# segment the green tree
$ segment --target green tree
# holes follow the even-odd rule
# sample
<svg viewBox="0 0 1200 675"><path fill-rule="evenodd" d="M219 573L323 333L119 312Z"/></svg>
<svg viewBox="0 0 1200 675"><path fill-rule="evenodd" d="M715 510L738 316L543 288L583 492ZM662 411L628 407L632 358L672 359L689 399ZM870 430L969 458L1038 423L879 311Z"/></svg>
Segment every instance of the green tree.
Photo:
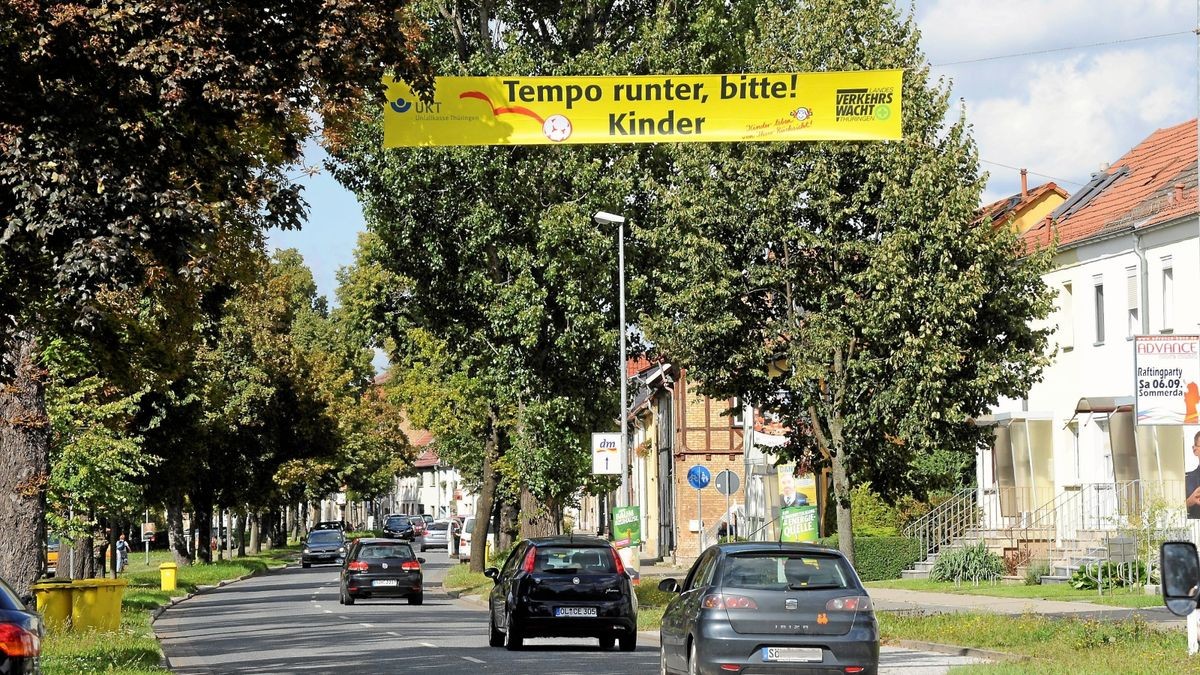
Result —
<svg viewBox="0 0 1200 675"><path fill-rule="evenodd" d="M902 17L888 0L823 0L807 3L763 2L746 45L747 68L755 73L903 68L903 141L882 143L738 144L673 148L673 177L659 186L660 211L646 237L668 262L654 281L661 312L643 319L651 339L687 365L711 395L746 395L765 410L779 414L794 431L787 451L796 457L831 466L841 550L852 557L851 485L866 480L884 495L924 489L927 477L910 470L938 452L970 456L986 432L968 423L1002 396L1018 396L1034 382L1046 360L1046 330L1031 330L1029 322L1045 317L1051 302L1039 275L1047 269L1046 253L1026 254L1012 233L973 222L982 186L969 128L961 116L946 127L949 88L931 81L912 16Z"/></svg>
<svg viewBox="0 0 1200 675"><path fill-rule="evenodd" d="M264 3L248 6L142 0L120 3L5 3L0 6L0 71L5 74L4 104L0 108L0 313L0 365L8 374L0 402L0 528L11 535L0 554L0 574L24 594L40 571L49 431L40 370L34 365L36 336L92 330L102 342L106 294L152 283L186 285L204 273L221 241L236 232L258 237L266 226L297 227L304 209L298 186L286 175L318 117L328 137L335 140L363 99L377 95L387 71L427 87L415 50L423 32L408 10L408 0Z"/></svg>

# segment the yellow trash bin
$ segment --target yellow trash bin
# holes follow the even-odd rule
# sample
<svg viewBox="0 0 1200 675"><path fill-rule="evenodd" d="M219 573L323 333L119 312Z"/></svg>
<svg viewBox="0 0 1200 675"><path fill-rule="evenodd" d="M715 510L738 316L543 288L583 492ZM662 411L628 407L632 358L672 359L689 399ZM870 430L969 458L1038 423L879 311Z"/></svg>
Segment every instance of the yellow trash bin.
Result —
<svg viewBox="0 0 1200 675"><path fill-rule="evenodd" d="M69 579L43 580L32 587L36 598L36 609L42 616L47 626L53 630L61 630L68 627L72 614L72 585Z"/></svg>
<svg viewBox="0 0 1200 675"><path fill-rule="evenodd" d="M171 591L176 590L177 582L177 564L173 562L166 562L159 565L160 573L161 590L166 591Z"/></svg>
<svg viewBox="0 0 1200 675"><path fill-rule="evenodd" d="M101 631L114 631L120 628L122 600L127 581L123 579L87 579L72 582L72 625L74 631L96 630Z"/></svg>

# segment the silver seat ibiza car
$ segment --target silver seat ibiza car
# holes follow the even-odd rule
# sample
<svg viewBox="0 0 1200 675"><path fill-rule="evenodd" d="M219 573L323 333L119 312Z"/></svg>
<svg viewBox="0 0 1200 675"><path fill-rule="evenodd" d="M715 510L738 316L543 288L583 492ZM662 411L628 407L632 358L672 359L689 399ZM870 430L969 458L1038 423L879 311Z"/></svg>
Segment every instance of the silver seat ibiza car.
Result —
<svg viewBox="0 0 1200 675"><path fill-rule="evenodd" d="M696 561L683 583L665 578L658 587L665 592L678 593L665 610L660 631L662 673L768 675L774 673L820 673L873 674L879 670L879 631L871 602L854 569L838 550L803 544L754 542L723 544L708 548Z"/></svg>

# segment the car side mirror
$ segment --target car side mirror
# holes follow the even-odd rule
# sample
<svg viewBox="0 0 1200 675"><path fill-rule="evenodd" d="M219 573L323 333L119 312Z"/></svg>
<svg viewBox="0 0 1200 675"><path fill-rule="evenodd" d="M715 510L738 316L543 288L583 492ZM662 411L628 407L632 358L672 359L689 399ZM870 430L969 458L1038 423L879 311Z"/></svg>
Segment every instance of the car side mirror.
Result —
<svg viewBox="0 0 1200 675"><path fill-rule="evenodd" d="M20 597L21 601L25 606L28 609L36 608L36 600L34 594L28 594Z"/></svg>
<svg viewBox="0 0 1200 675"><path fill-rule="evenodd" d="M1200 558L1197 554L1197 547L1192 542L1163 542L1160 551L1160 569L1164 602L1168 610L1177 616L1186 616L1197 609L1197 598L1200 597Z"/></svg>
<svg viewBox="0 0 1200 675"><path fill-rule="evenodd" d="M426 563L426 559L423 557L418 557L417 560L420 563Z"/></svg>
<svg viewBox="0 0 1200 675"><path fill-rule="evenodd" d="M498 579L499 574L499 570L493 567L489 567L484 570L484 576L494 580Z"/></svg>
<svg viewBox="0 0 1200 675"><path fill-rule="evenodd" d="M675 594L680 592L680 587L678 581L673 578L667 578L659 582L658 589L663 592Z"/></svg>

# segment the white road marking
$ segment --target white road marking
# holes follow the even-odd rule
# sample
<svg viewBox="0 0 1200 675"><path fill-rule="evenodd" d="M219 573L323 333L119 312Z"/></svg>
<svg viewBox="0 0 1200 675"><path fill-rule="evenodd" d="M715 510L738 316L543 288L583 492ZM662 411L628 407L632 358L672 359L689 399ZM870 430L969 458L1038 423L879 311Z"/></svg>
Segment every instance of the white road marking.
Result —
<svg viewBox="0 0 1200 675"><path fill-rule="evenodd" d="M350 617L346 616L339 615L339 618L343 620L349 620L349 618Z"/></svg>
<svg viewBox="0 0 1200 675"><path fill-rule="evenodd" d="M387 632L387 634L392 636L399 637L400 637L400 634L395 632Z"/></svg>
<svg viewBox="0 0 1200 675"><path fill-rule="evenodd" d="M465 656L461 656L460 658L477 664L481 664L485 663L484 661L473 657Z"/></svg>
<svg viewBox="0 0 1200 675"><path fill-rule="evenodd" d="M431 648L436 648L436 645L431 643L425 642L421 642L418 644Z"/></svg>
<svg viewBox="0 0 1200 675"><path fill-rule="evenodd" d="M332 614L332 610L324 610L324 613L327 613Z"/></svg>
<svg viewBox="0 0 1200 675"><path fill-rule="evenodd" d="M359 625L365 628L371 628L373 627L372 624L366 623L360 623Z"/></svg>

